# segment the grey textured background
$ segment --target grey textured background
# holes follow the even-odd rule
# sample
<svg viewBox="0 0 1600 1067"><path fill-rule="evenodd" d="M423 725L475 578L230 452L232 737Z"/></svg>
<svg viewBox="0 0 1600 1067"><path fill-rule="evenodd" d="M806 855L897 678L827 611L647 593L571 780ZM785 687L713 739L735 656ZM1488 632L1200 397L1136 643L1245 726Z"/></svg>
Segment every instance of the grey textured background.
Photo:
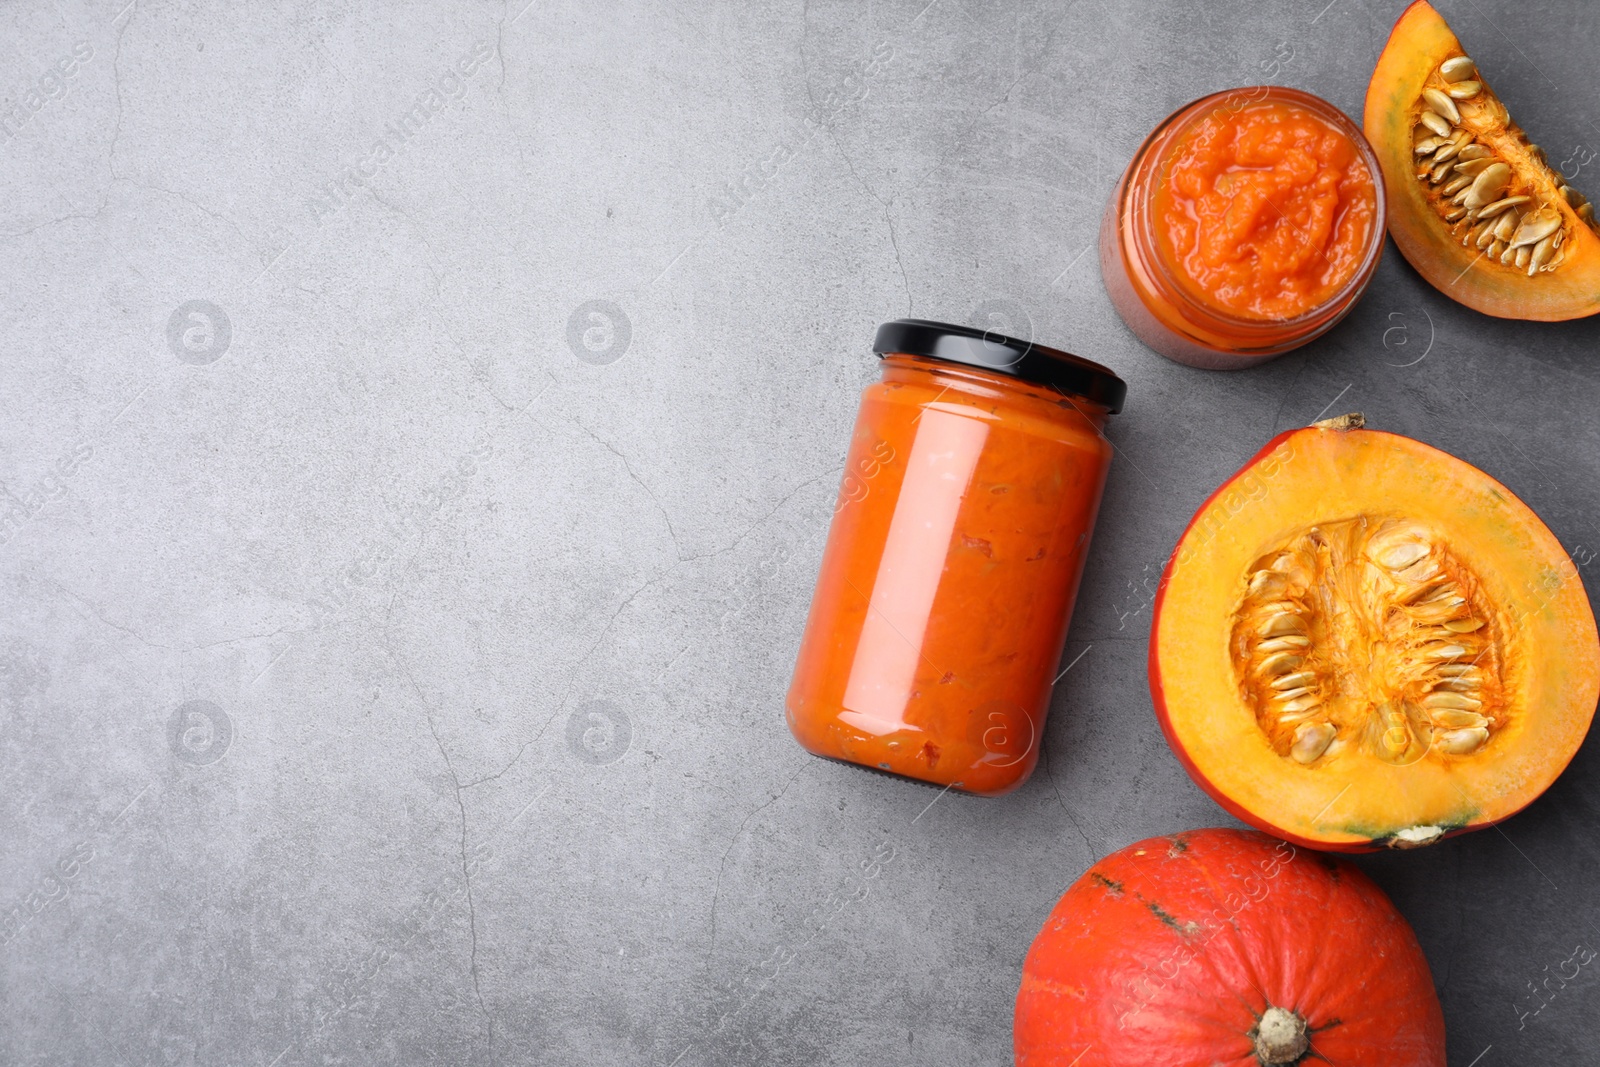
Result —
<svg viewBox="0 0 1600 1067"><path fill-rule="evenodd" d="M1366 301L1323 341L1248 374L1189 371L1144 351L1111 312L1090 250L1103 200L1142 134L1177 105L1211 90L1272 80L1310 89L1359 117L1366 79L1400 3L893 2L246 4L58 0L0 10L0 93L23 110L0 148L0 474L13 518L0 550L0 1055L3 1064L1004 1064L1022 954L1057 895L1099 855L1144 836L1229 821L1180 770L1153 722L1143 671L1154 576L1194 507L1274 432L1343 409L1452 451L1508 483L1545 518L1597 587L1600 321L1548 326L1489 321L1436 294L1390 250ZM1038 774L999 802L946 795L811 758L789 740L780 711L859 387L874 376L873 325L906 314L1000 325L1111 364L1131 383L1111 478ZM1362 859L1415 923L1443 993L1455 1065L1592 1062L1600 1031L1600 963L1557 979L1575 948L1600 946L1599 744L1592 739L1548 796L1509 824L1420 853ZM1451 0L1443 8L1517 116L1594 193L1597 7ZM384 133L418 105L420 130Z"/></svg>

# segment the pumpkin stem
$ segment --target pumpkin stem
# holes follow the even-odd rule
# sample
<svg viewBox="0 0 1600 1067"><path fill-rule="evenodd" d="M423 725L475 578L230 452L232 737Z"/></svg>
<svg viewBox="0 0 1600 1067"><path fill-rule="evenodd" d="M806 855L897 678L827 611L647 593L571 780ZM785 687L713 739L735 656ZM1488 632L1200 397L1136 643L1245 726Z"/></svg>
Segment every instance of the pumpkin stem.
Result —
<svg viewBox="0 0 1600 1067"><path fill-rule="evenodd" d="M1311 423L1312 427L1342 431L1354 429L1361 429L1365 427L1365 419L1363 414L1359 412L1354 412Z"/></svg>
<svg viewBox="0 0 1600 1067"><path fill-rule="evenodd" d="M1260 1063L1268 1066L1293 1064L1299 1061L1309 1047L1305 1020L1295 1013L1276 1006L1267 1008L1260 1019L1254 1034L1256 1055Z"/></svg>

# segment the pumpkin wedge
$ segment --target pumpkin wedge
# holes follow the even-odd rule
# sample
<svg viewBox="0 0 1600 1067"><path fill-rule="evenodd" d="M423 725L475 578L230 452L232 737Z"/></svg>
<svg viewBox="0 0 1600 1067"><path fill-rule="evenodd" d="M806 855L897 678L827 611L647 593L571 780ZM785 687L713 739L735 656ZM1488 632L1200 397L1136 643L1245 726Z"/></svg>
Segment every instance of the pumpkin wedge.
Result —
<svg viewBox="0 0 1600 1067"><path fill-rule="evenodd" d="M1099 861L1061 897L1025 957L1013 1028L1016 1067L1358 1067L1445 1067L1445 1028L1429 967L1410 926L1380 889L1352 865L1246 830L1205 829L1137 842Z"/></svg>
<svg viewBox="0 0 1600 1067"><path fill-rule="evenodd" d="M1468 463L1407 437L1364 429L1354 414L1279 435L1201 507L1167 564L1155 603L1148 670L1156 713L1174 750L1195 780L1232 814L1260 828L1308 847L1341 851L1417 846L1506 819L1536 799L1564 769L1586 736L1600 696L1600 639L1576 566L1538 517L1506 488Z"/></svg>
<svg viewBox="0 0 1600 1067"><path fill-rule="evenodd" d="M1388 203L1389 230L1402 254L1422 276L1447 296L1486 314L1499 317L1551 321L1584 317L1600 311L1600 241L1592 208L1517 125L1443 18L1426 0L1416 0L1399 18L1375 68L1365 100L1364 131L1380 161Z"/></svg>

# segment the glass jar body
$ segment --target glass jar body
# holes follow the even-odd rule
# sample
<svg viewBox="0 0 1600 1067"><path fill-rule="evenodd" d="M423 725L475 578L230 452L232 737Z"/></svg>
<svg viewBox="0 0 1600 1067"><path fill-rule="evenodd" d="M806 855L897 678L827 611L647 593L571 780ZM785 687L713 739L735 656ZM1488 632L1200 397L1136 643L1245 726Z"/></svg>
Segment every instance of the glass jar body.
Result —
<svg viewBox="0 0 1600 1067"><path fill-rule="evenodd" d="M1102 433L1106 409L1082 399L991 372L920 357L891 354L884 357L882 380L864 389L845 468L848 475L831 527L787 703L788 726L806 749L821 755L984 795L1000 795L1022 784L1037 762L1051 690L1113 449Z"/></svg>
<svg viewBox="0 0 1600 1067"><path fill-rule="evenodd" d="M1359 128L1332 105L1306 92L1277 86L1260 86L1211 94L1177 110L1154 129L1139 148L1115 188L1103 214L1099 242L1102 275L1110 299L1126 325L1150 348L1179 363L1211 369L1241 369L1258 365L1306 343L1328 331L1351 310L1369 285L1383 251L1386 208L1379 164ZM1285 105L1306 110L1350 140L1367 169L1376 206L1374 224L1353 275L1337 292L1300 315L1272 321L1249 320L1234 316L1187 293L1177 267L1161 249L1153 203L1176 144L1199 121L1210 115L1230 115L1256 104Z"/></svg>

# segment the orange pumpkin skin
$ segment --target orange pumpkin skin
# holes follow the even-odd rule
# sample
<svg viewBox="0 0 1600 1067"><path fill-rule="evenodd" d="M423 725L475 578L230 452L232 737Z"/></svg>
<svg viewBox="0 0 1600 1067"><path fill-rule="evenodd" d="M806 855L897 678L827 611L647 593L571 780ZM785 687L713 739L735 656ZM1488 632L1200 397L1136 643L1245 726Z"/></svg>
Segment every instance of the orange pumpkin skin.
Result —
<svg viewBox="0 0 1600 1067"><path fill-rule="evenodd" d="M1252 831L1204 829L1132 844L1096 864L1061 897L1026 956L1013 1025L1016 1067L1236 1067L1324 1063L1370 1067L1445 1067L1445 1023L1428 966L1410 926L1376 885L1348 863ZM1273 1008L1291 1012L1304 1028L1304 1049L1262 1058L1257 1030Z"/></svg>

